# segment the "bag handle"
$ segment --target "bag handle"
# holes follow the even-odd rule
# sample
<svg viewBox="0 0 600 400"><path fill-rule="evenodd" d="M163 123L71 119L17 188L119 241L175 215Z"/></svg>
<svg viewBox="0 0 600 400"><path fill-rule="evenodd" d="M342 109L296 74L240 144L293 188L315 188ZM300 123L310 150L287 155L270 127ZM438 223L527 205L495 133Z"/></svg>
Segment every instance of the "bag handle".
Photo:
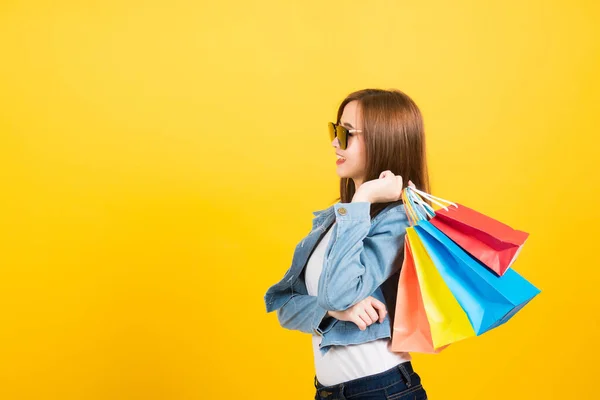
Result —
<svg viewBox="0 0 600 400"><path fill-rule="evenodd" d="M435 211L415 193L410 192L405 188L402 192L402 198L407 216L409 217L409 223L411 226L415 225L422 220L426 220L435 216Z"/></svg>
<svg viewBox="0 0 600 400"><path fill-rule="evenodd" d="M405 189L403 190L402 191L401 196L403 201L403 205L405 209L407 216L409 220L409 225L411 226L416 225L419 219L419 217L416 212L413 206L412 202L409 198L409 194L407 190Z"/></svg>
<svg viewBox="0 0 600 400"><path fill-rule="evenodd" d="M413 198L412 199L414 203L420 205L424 212L427 217L432 218L435 216L435 210L421 198L418 194L411 192L409 192L409 198Z"/></svg>
<svg viewBox="0 0 600 400"><path fill-rule="evenodd" d="M448 203L448 205L454 206L458 209L458 205L454 203L449 201L432 195L409 186L408 188L434 203L438 205L447 211L448 211L448 207L443 204L435 200L436 199L446 203Z"/></svg>

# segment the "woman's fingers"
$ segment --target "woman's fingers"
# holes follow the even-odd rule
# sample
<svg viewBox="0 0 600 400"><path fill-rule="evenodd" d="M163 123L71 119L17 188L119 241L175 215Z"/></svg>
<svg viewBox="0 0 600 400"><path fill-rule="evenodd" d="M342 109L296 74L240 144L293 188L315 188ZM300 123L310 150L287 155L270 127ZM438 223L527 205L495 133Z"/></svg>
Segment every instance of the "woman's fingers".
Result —
<svg viewBox="0 0 600 400"><path fill-rule="evenodd" d="M380 173L379 178L380 179L382 179L388 177L395 177L396 179L397 186L401 192L403 188L403 179L401 175L395 175L389 170L385 170ZM409 186L416 189L416 187L413 182L409 180L408 182L408 186Z"/></svg>
<svg viewBox="0 0 600 400"><path fill-rule="evenodd" d="M398 182L400 185L398 186L402 186L403 180L402 176L400 175L395 175L389 170L384 170L386 171L382 171L379 176L379 179L382 179L389 176L394 176L396 177ZM410 186L414 188L417 188L411 180L408 181L408 186Z"/></svg>
<svg viewBox="0 0 600 400"><path fill-rule="evenodd" d="M373 322L373 321L366 311L367 310L361 310L363 311L359 313L359 317L365 322L367 326L371 325Z"/></svg>
<svg viewBox="0 0 600 400"><path fill-rule="evenodd" d="M384 303L374 298L371 298L371 306L378 310L379 314L379 321L382 323L387 313L387 311L386 307Z"/></svg>
<svg viewBox="0 0 600 400"><path fill-rule="evenodd" d="M386 305L380 301L371 296L356 304L350 309L347 310L343 313L348 316L343 320L348 320L356 324L360 330L365 330L367 327L376 322L383 322L387 313Z"/></svg>
<svg viewBox="0 0 600 400"><path fill-rule="evenodd" d="M393 176L393 174L390 170L386 170L382 172L381 173L379 177L380 179L385 178L389 176Z"/></svg>
<svg viewBox="0 0 600 400"><path fill-rule="evenodd" d="M396 176L397 180L397 200L400 200L402 196L403 186L403 180L402 176L398 175Z"/></svg>
<svg viewBox="0 0 600 400"><path fill-rule="evenodd" d="M359 328L361 330L365 330L367 326L360 316L355 316L352 320Z"/></svg>
<svg viewBox="0 0 600 400"><path fill-rule="evenodd" d="M376 311L372 306L368 305L367 305L365 309L366 313L368 314L371 319L371 323L372 323L376 322L379 318L379 316Z"/></svg>

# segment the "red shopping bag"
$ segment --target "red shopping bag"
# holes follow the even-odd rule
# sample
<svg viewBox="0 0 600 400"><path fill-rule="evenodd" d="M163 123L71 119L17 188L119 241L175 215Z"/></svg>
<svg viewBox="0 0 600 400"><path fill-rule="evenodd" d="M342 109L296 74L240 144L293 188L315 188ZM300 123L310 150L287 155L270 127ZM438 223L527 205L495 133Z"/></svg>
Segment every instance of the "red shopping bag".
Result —
<svg viewBox="0 0 600 400"><path fill-rule="evenodd" d="M430 326L426 313L418 280L415 266L408 238L406 238L404 245L404 259L400 274L392 333L392 338L390 347L392 351L401 352L415 352L436 354L449 345L442 346L436 349L433 344Z"/></svg>
<svg viewBox="0 0 600 400"><path fill-rule="evenodd" d="M451 206L434 211L435 215L430 222L461 247L501 277L515 260L529 235L528 233L514 229L507 225L492 218L462 205L453 203L457 206Z"/></svg>

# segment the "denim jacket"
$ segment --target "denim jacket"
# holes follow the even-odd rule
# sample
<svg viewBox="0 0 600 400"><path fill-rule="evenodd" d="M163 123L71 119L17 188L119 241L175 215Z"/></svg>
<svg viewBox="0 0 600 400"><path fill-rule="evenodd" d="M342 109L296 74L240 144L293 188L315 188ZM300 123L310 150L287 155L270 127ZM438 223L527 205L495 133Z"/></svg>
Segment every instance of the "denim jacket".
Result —
<svg viewBox="0 0 600 400"><path fill-rule="evenodd" d="M277 310L278 320L282 327L322 336L320 347L321 354L325 354L334 345L358 344L382 338L391 338L392 329L390 315L396 304L386 304L387 313L383 323L375 322L362 332L354 322L338 320L325 314L330 310L343 311L369 296L386 303L382 288L385 281L399 271L402 262L404 238L409 224L402 202L391 203L371 220L369 202L342 203L338 202L323 210L313 212L312 231L296 245L290 267L280 281L269 287L264 297L267 313ZM325 251L323 266L318 285L318 296L308 295L302 272L314 248L335 220L330 241Z"/></svg>

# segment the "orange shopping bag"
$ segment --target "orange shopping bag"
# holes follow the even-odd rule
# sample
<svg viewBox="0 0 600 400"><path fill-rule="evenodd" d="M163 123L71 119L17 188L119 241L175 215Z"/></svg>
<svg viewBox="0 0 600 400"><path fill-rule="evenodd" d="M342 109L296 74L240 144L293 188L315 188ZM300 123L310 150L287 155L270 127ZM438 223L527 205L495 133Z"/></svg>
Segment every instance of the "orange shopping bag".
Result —
<svg viewBox="0 0 600 400"><path fill-rule="evenodd" d="M429 322L426 313L418 280L413 257L408 238L406 236L404 246L404 259L400 274L396 301L394 322L392 331L391 350L398 352L415 352L436 354L449 345L442 346L436 349L433 344Z"/></svg>

